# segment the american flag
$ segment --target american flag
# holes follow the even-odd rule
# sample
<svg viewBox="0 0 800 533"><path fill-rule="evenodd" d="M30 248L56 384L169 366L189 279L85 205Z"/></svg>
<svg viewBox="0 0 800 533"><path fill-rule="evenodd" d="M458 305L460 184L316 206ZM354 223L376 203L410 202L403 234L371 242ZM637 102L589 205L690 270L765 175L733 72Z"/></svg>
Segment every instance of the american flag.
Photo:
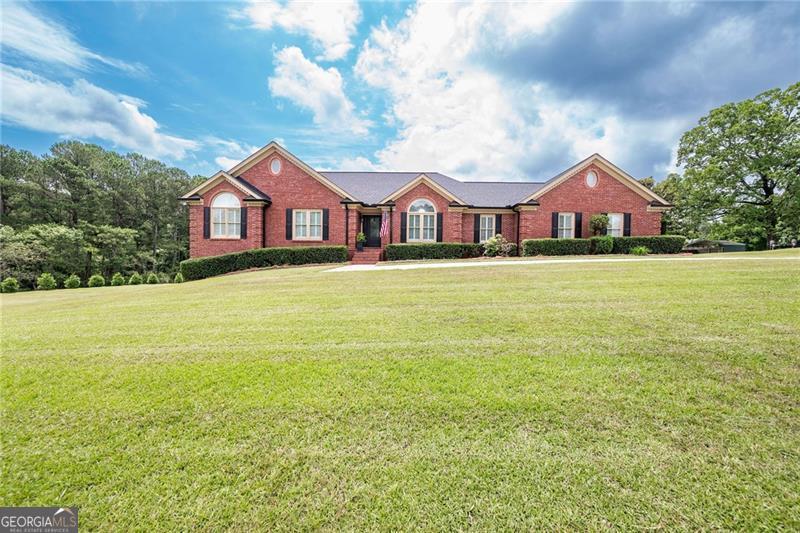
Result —
<svg viewBox="0 0 800 533"><path fill-rule="evenodd" d="M382 214L382 219L380 231L380 237L387 237L389 234L389 217L388 212L384 211Z"/></svg>

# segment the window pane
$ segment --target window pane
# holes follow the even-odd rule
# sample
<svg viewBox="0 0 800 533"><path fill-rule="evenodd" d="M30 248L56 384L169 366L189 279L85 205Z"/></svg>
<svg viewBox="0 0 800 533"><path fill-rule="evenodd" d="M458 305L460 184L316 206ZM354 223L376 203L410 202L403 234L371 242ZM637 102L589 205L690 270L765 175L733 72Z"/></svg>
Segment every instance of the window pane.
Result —
<svg viewBox="0 0 800 533"><path fill-rule="evenodd" d="M306 221L306 212L297 210L296 212L295 210L295 224L299 226L300 225L305 225Z"/></svg>
<svg viewBox="0 0 800 533"><path fill-rule="evenodd" d="M408 218L409 228L411 229L415 229L419 227L420 219L420 215L409 215Z"/></svg>
<svg viewBox="0 0 800 533"><path fill-rule="evenodd" d="M295 230L295 237L306 237L307 235L306 231L307 227L304 225L296 225Z"/></svg>
<svg viewBox="0 0 800 533"><path fill-rule="evenodd" d="M313 225L321 225L321 212L317 211L311 211L310 214L310 223Z"/></svg>
<svg viewBox="0 0 800 533"><path fill-rule="evenodd" d="M431 213L436 212L432 204L426 200L415 200L411 205L408 211L414 213L423 212L427 212Z"/></svg>
<svg viewBox="0 0 800 533"><path fill-rule="evenodd" d="M213 236L217 237L223 235L224 227L222 224L218 223L214 223L213 226Z"/></svg>
<svg viewBox="0 0 800 533"><path fill-rule="evenodd" d="M230 223L238 223L239 221L240 215L240 211L237 209L228 209L226 210L227 214L227 222Z"/></svg>
<svg viewBox="0 0 800 533"><path fill-rule="evenodd" d="M216 223L223 222L224 218L224 210L222 209L217 209L216 208L212 209L212 211L213 216L212 217L214 222Z"/></svg>
<svg viewBox="0 0 800 533"><path fill-rule="evenodd" d="M238 222L234 224L230 224L226 227L228 231L227 236L233 237L240 236L241 232L241 226Z"/></svg>

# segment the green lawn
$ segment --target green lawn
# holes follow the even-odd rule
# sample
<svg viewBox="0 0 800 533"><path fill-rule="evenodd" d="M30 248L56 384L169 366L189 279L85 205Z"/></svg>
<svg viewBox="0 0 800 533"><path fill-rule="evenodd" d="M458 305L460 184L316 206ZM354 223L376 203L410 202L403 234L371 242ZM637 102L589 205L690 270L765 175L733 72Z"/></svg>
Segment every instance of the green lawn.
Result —
<svg viewBox="0 0 800 533"><path fill-rule="evenodd" d="M571 264L377 272L325 273L321 267L261 271L177 285L143 286L13 294L2 296L2 462L0 505L72 505L80 507L81 530L412 529L800 529L800 253L789 251L763 254L781 260Z"/></svg>

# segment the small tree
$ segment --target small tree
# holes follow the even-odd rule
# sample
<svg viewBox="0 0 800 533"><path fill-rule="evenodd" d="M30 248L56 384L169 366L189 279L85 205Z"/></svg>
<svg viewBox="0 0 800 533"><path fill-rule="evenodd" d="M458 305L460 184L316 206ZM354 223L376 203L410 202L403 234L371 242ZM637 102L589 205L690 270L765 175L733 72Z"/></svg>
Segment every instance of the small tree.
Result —
<svg viewBox="0 0 800 533"><path fill-rule="evenodd" d="M81 285L81 279L74 273L65 279L64 284L64 288L70 289L79 288Z"/></svg>
<svg viewBox="0 0 800 533"><path fill-rule="evenodd" d="M591 216L589 224L590 230L592 233L592 235L605 235L609 224L609 219L607 215L603 214L597 214Z"/></svg>
<svg viewBox="0 0 800 533"><path fill-rule="evenodd" d="M125 278L118 272L116 272L112 277L110 284L112 286L121 286L125 284Z"/></svg>
<svg viewBox="0 0 800 533"><path fill-rule="evenodd" d="M154 273L151 272L147 277L147 284L158 284L159 282L158 276Z"/></svg>
<svg viewBox="0 0 800 533"><path fill-rule="evenodd" d="M37 289L42 290L52 290L57 288L57 284L55 279L51 273L46 272L37 277Z"/></svg>
<svg viewBox="0 0 800 533"><path fill-rule="evenodd" d="M501 234L498 234L486 240L484 244L484 255L490 257L507 257L516 253L516 245L506 240Z"/></svg>
<svg viewBox="0 0 800 533"><path fill-rule="evenodd" d="M16 278L12 277L6 277L0 284L0 292L5 293L13 293L19 291L19 284Z"/></svg>
<svg viewBox="0 0 800 533"><path fill-rule="evenodd" d="M105 284L105 280L102 275L98 273L91 276L88 281L87 286L90 287L103 287Z"/></svg>
<svg viewBox="0 0 800 533"><path fill-rule="evenodd" d="M182 283L184 282L184 278L181 272L179 272L175 275L174 279L174 283Z"/></svg>
<svg viewBox="0 0 800 533"><path fill-rule="evenodd" d="M142 284L143 280L142 281L142 277L138 272L134 272L129 279L128 284L131 285L137 285Z"/></svg>

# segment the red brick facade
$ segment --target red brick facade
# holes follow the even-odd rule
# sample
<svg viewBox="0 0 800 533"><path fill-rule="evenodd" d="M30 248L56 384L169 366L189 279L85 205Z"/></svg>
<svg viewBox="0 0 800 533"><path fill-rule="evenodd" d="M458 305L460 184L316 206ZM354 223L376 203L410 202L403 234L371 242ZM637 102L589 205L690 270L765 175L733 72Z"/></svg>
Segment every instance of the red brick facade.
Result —
<svg viewBox="0 0 800 533"><path fill-rule="evenodd" d="M244 202L247 194L227 181L222 181L189 202L190 232L190 256L195 257L220 254L265 246L348 245L352 255L362 215L391 212L391 237L382 238L381 249L391 242L399 243L401 239L401 213L406 212L414 200L424 198L432 202L438 213L442 213L442 241L447 242L474 242L475 213L494 214L490 209L475 210L467 206L450 205L452 200L423 181L393 200L395 205L371 207L359 204L344 205L342 196L276 150L237 175L270 197L272 204ZM656 235L660 233L661 213L649 208L650 200L610 174L602 166L592 163L535 199L539 204L516 206L513 211L507 207L497 209L502 217L502 235L510 241L515 242L530 238L547 238L551 236L551 217L553 212L582 213L582 237L589 237L589 220L592 214L614 212L631 213L631 235ZM226 239L204 238L203 225L203 210L220 192L232 192L247 208L247 239ZM328 209L328 239L316 241L286 239L286 209ZM595 187L587 186L585 176L590 169L599 177ZM270 170L270 164L276 157L282 162L280 172L274 175Z"/></svg>

